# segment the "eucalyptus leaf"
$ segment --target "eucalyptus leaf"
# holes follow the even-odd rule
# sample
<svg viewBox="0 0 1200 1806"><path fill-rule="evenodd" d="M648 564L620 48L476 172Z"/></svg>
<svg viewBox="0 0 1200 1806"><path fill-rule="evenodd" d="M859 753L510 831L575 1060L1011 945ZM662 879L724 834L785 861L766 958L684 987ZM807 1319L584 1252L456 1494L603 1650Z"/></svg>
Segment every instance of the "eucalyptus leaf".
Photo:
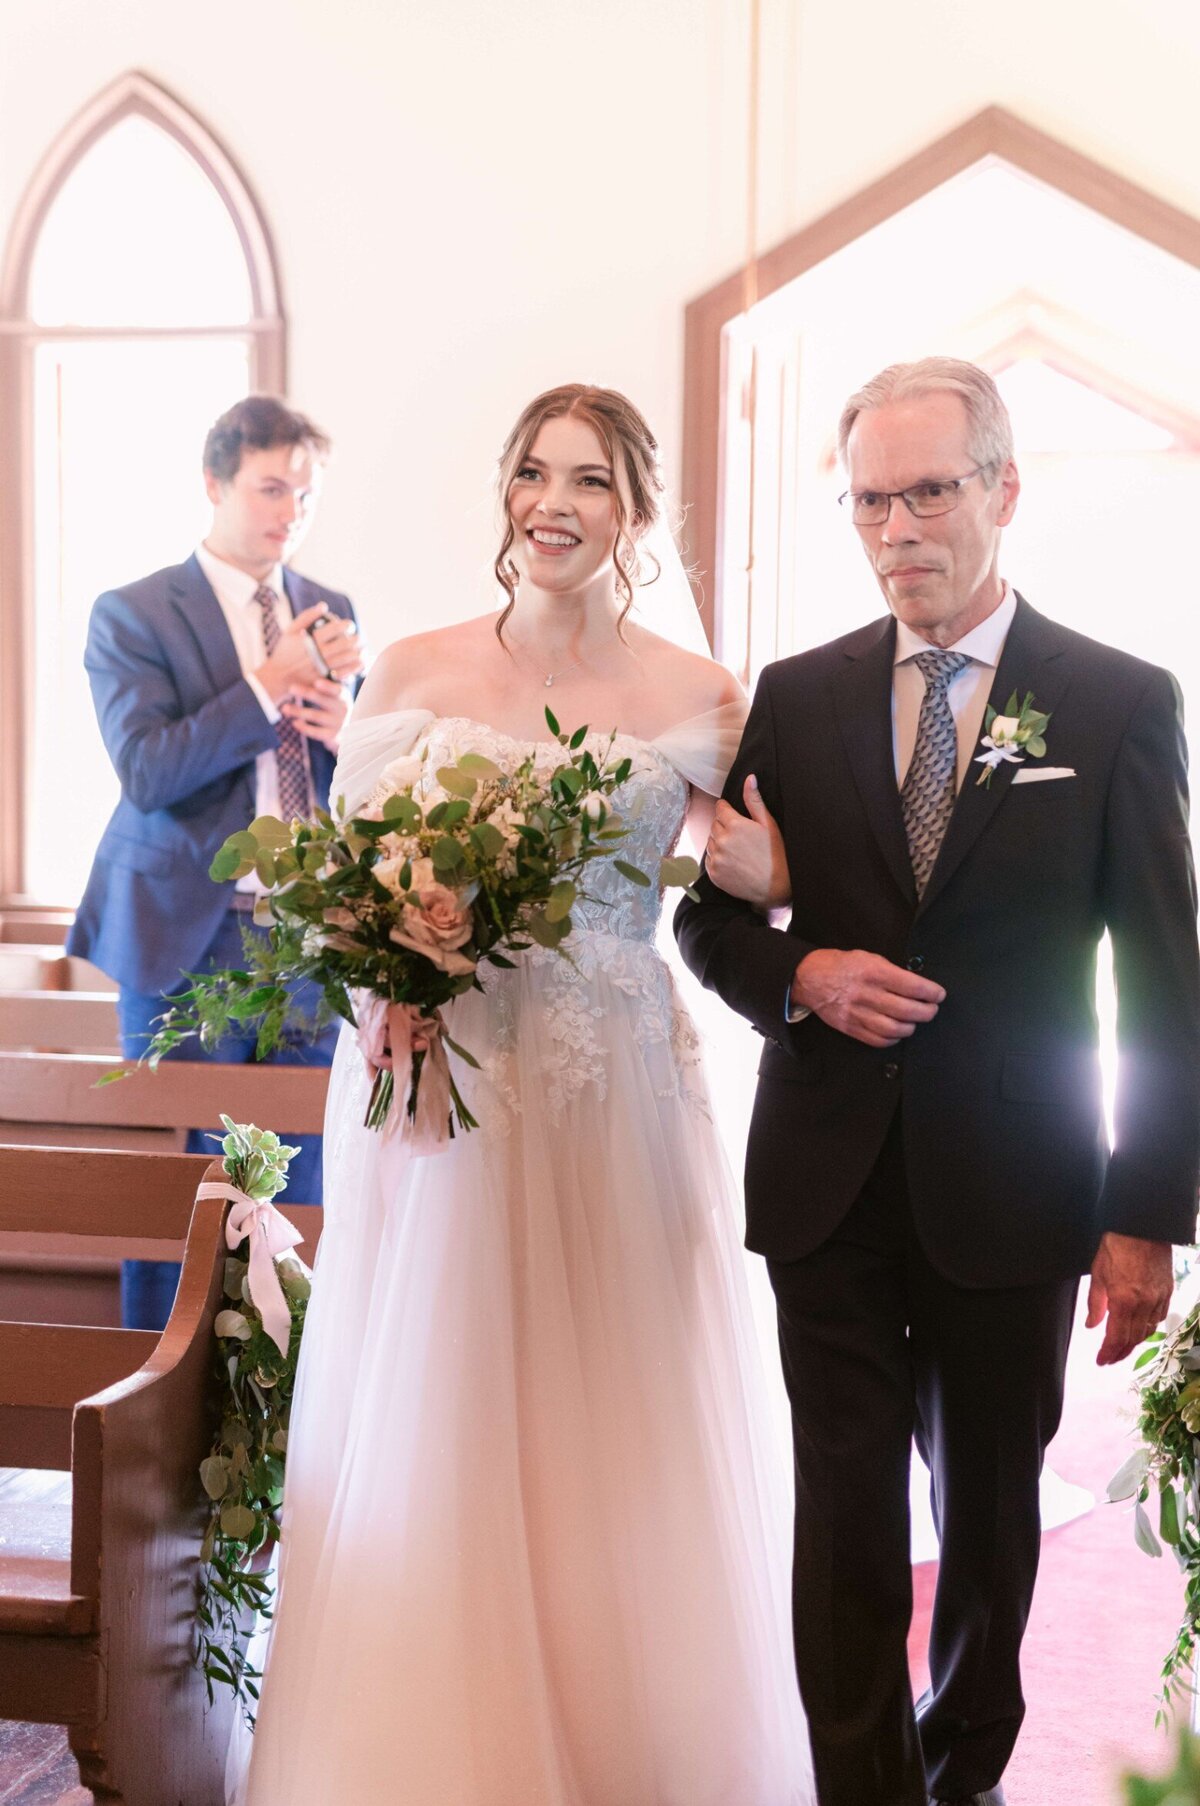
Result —
<svg viewBox="0 0 1200 1806"><path fill-rule="evenodd" d="M434 868L439 876L453 873L461 868L464 863L464 856L462 846L452 837L446 836L435 843L431 855Z"/></svg>
<svg viewBox="0 0 1200 1806"><path fill-rule="evenodd" d="M251 822L247 831L256 841L259 846L269 848L276 851L292 845L292 834L290 829L280 818L269 815L263 815L256 818Z"/></svg>
<svg viewBox="0 0 1200 1806"><path fill-rule="evenodd" d="M256 1520L254 1512L241 1503L233 1503L224 1507L220 1514L220 1528L225 1535L236 1540L243 1540L250 1535L255 1526Z"/></svg>
<svg viewBox="0 0 1200 1806"><path fill-rule="evenodd" d="M246 860L237 851L230 848L228 843L217 852L210 864L208 876L216 882L224 882L242 875L250 869L250 862Z"/></svg>
<svg viewBox="0 0 1200 1806"><path fill-rule="evenodd" d="M577 886L571 880L562 880L555 884L546 903L544 913L546 921L550 923L560 923L569 913L576 899L577 893Z"/></svg>
<svg viewBox="0 0 1200 1806"><path fill-rule="evenodd" d="M556 923L549 922L541 910L530 912L527 923L527 929L532 939L538 944L548 949L556 948L569 930L569 917L564 921Z"/></svg>
<svg viewBox="0 0 1200 1806"><path fill-rule="evenodd" d="M1136 1545L1149 1556L1158 1557L1162 1556L1162 1548L1151 1526L1149 1516L1140 1501L1135 1504L1134 1516L1135 1520L1134 1536Z"/></svg>
<svg viewBox="0 0 1200 1806"><path fill-rule="evenodd" d="M468 832L472 844L483 859L490 861L496 859L503 851L506 843L503 833L492 823L485 821L473 826Z"/></svg>
<svg viewBox="0 0 1200 1806"><path fill-rule="evenodd" d="M1138 1447L1127 1459L1108 1483L1107 1496L1110 1502L1119 1502L1132 1497L1139 1489L1149 1466L1149 1454L1144 1448Z"/></svg>
<svg viewBox="0 0 1200 1806"><path fill-rule="evenodd" d="M478 780L469 772L464 772L459 766L439 768L436 775L438 783L453 797L469 799L474 797L478 788Z"/></svg>
<svg viewBox="0 0 1200 1806"><path fill-rule="evenodd" d="M399 793L386 798L382 806L382 814L384 821L395 826L404 833L415 827L421 822L421 809L411 797Z"/></svg>
<svg viewBox="0 0 1200 1806"><path fill-rule="evenodd" d="M221 1499L228 1490L230 1478L230 1467L227 1460L220 1456L210 1456L201 1463L199 1471L202 1485L209 1497L215 1501Z"/></svg>
<svg viewBox="0 0 1200 1806"><path fill-rule="evenodd" d="M682 855L678 856L665 857L660 861L659 876L660 884L667 887L678 886L687 887L695 883L699 875L700 868L698 862L690 856Z"/></svg>
<svg viewBox="0 0 1200 1806"><path fill-rule="evenodd" d="M613 863L616 869L625 877L639 886L647 888L651 887L651 881L647 874L636 867L621 859L614 859Z"/></svg>

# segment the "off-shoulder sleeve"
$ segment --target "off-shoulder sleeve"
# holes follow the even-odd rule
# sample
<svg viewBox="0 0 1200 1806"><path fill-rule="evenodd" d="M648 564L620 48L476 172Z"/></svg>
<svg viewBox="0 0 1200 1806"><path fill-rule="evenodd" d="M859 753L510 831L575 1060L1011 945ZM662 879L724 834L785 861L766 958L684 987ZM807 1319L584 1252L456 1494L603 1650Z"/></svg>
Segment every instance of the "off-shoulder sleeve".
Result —
<svg viewBox="0 0 1200 1806"><path fill-rule="evenodd" d="M436 717L428 710L410 709L369 716L359 721L352 717L342 737L339 754L330 787L331 806L337 812L352 813L371 794L384 768L391 760L411 753Z"/></svg>
<svg viewBox="0 0 1200 1806"><path fill-rule="evenodd" d="M748 700L740 698L676 724L656 737L652 743L691 785L713 796L720 796L737 751L748 714Z"/></svg>

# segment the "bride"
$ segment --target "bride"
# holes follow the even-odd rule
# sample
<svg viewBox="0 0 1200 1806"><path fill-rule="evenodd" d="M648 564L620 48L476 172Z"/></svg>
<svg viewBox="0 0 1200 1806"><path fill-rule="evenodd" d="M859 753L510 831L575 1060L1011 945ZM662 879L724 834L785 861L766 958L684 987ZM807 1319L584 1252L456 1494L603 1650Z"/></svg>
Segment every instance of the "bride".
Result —
<svg viewBox="0 0 1200 1806"><path fill-rule="evenodd" d="M814 1792L790 1652L784 1474L767 1429L728 1171L707 1109L695 1036L654 945L660 898L596 864L565 957L536 948L453 1004L451 1030L482 1062L463 1079L480 1128L393 1174L363 1119L369 1083L352 1034L344 1030L331 1081L326 1130L326 1215L292 1421L279 1597L252 1755L232 1758L232 1800L255 1806L809 1806ZM501 460L503 613L411 637L381 655L360 697L331 790L352 811L395 757L422 751L433 770L472 749L512 768L534 747L548 777L561 753L544 720L549 701L565 730L584 725L634 760L619 806L634 826L619 851L642 866L673 848L690 806L701 845L743 724L744 698L728 672L629 618L662 502L655 441L637 411L618 393L574 384L537 397L517 420Z"/></svg>

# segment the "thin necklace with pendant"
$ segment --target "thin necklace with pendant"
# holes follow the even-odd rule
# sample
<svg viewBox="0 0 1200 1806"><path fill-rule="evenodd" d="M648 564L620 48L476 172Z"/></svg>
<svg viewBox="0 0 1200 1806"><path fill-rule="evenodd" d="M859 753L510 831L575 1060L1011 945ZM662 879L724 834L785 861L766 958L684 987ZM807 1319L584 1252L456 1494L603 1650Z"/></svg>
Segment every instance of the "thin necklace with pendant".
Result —
<svg viewBox="0 0 1200 1806"><path fill-rule="evenodd" d="M548 688L552 687L557 680L572 670L579 667L584 661L582 654L564 666L550 672L545 673L543 679L543 687ZM534 664L525 649L514 642L514 647L541 676L540 668Z"/></svg>
<svg viewBox="0 0 1200 1806"><path fill-rule="evenodd" d="M544 679L544 687L548 688L552 687L556 679L582 664L582 659L576 659L566 666L561 668L557 671L547 673Z"/></svg>

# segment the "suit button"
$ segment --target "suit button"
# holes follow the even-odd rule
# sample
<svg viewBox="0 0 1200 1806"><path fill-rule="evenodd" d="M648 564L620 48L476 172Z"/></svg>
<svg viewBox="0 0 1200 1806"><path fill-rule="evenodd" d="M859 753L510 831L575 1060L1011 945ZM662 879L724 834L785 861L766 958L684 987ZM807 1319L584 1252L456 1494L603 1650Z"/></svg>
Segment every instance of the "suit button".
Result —
<svg viewBox="0 0 1200 1806"><path fill-rule="evenodd" d="M883 1068L883 1076L888 1080L896 1080L900 1075L900 1067L898 1063L893 1061L888 1061Z"/></svg>
<svg viewBox="0 0 1200 1806"><path fill-rule="evenodd" d="M925 956L918 954L914 954L907 960L907 967L911 972L919 973L924 969L925 963Z"/></svg>

